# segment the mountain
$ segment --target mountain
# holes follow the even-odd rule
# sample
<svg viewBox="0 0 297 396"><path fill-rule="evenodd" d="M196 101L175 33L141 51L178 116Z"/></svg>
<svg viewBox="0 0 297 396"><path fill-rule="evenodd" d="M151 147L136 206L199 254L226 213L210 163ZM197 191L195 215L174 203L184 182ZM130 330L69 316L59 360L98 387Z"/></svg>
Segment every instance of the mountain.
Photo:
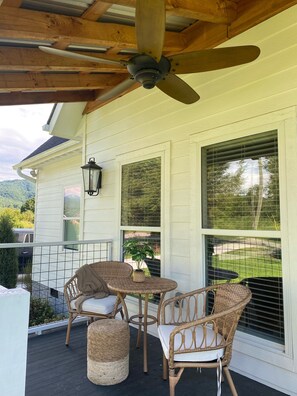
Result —
<svg viewBox="0 0 297 396"><path fill-rule="evenodd" d="M0 182L0 207L6 207L19 208L29 199L35 196L35 184L32 183L26 180L19 179L17 180L8 180Z"/></svg>

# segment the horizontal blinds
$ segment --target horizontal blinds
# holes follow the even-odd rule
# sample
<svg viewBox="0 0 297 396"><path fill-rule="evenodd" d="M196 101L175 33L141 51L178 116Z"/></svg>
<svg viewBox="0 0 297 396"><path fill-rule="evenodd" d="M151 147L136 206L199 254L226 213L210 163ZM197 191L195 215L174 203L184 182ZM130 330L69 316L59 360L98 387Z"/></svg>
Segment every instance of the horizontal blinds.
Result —
<svg viewBox="0 0 297 396"><path fill-rule="evenodd" d="M228 161L252 158L254 157L256 158L270 154L277 148L276 141L277 143L277 131L271 131L265 133L243 138L231 140L219 144L211 145L207 147L208 159L211 163L213 160L212 155L219 161L225 162Z"/></svg>
<svg viewBox="0 0 297 396"><path fill-rule="evenodd" d="M240 320L239 329L244 332L282 344L284 343L284 320L283 297L282 271L281 254L281 243L279 239L237 237L223 236L206 236L206 250L207 254L206 263L206 281L209 285L228 282L234 282L243 284L249 287L252 293L252 298L242 315Z"/></svg>
<svg viewBox="0 0 297 396"><path fill-rule="evenodd" d="M203 227L219 229L280 230L279 188L278 167L278 143L276 130L246 138L237 139L203 148L202 156L203 208Z"/></svg>
<svg viewBox="0 0 297 396"><path fill-rule="evenodd" d="M210 235L205 236L206 250L206 283L210 285L227 282L236 282L246 285L252 292L252 298L242 315L239 326L240 330L284 345L284 311L283 307L282 256L281 240L255 237L232 237L228 235L228 230L280 230L279 178L278 163L278 149L277 130L268 132L205 147L202 152L202 215L204 228L220 229L225 230L223 235L218 236Z"/></svg>
<svg viewBox="0 0 297 396"><path fill-rule="evenodd" d="M121 208L121 226L158 227L162 224L160 222L161 192L161 157L154 158L128 164L122 166Z"/></svg>

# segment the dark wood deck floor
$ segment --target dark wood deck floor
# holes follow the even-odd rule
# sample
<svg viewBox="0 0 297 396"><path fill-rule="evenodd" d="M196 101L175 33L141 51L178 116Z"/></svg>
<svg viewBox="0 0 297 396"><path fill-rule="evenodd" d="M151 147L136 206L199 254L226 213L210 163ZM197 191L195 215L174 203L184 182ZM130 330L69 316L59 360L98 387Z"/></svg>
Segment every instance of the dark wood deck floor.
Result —
<svg viewBox="0 0 297 396"><path fill-rule="evenodd" d="M169 396L168 382L162 380L162 353L160 343L157 338L149 336L149 374L143 374L142 349L136 349L136 330L131 327L130 368L130 374L124 382L111 386L98 386L91 383L87 378L87 344L86 339L87 329L85 324L73 327L71 334L71 342L68 348L64 346L66 330L62 329L38 336L29 338L27 370L26 396L98 396L102 395L107 396ZM207 395L216 395L216 370L203 370L201 374L194 369L186 369L176 388L176 396ZM235 373L232 374L239 396L280 396L284 394L267 387ZM231 396L227 382L222 385L222 396Z"/></svg>

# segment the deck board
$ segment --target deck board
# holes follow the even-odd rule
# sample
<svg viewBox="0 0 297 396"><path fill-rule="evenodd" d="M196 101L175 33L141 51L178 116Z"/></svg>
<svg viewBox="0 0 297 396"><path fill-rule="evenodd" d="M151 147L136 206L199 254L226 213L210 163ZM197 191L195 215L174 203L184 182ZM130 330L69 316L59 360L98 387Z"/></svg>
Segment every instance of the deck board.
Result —
<svg viewBox="0 0 297 396"><path fill-rule="evenodd" d="M85 324L80 324L73 327L71 334L70 346L66 348L65 343L66 328L57 330L38 336L29 337L28 348L26 392L26 396L102 396L135 396L141 394L141 396L169 396L169 389L168 382L162 380L162 352L159 340L152 336L148 336L148 350L149 374L143 374L142 349L136 349L136 330L131 327L130 359L129 376L124 382L111 386L100 386L92 384L87 378L87 328ZM176 396L207 395L216 395L216 370L204 369L201 374L195 369L186 369L176 388ZM231 374L240 396L280 396L284 394L235 373ZM227 383L222 383L222 396L232 396Z"/></svg>

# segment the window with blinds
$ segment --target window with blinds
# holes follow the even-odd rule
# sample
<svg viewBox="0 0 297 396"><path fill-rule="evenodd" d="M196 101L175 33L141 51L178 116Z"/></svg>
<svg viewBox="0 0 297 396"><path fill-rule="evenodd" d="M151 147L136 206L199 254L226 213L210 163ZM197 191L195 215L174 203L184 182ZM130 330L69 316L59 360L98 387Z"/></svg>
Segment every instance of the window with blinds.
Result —
<svg viewBox="0 0 297 396"><path fill-rule="evenodd" d="M128 164L122 166L121 210L121 226L160 227L161 188L161 158L159 157Z"/></svg>
<svg viewBox="0 0 297 396"><path fill-rule="evenodd" d="M155 258L144 260L143 267L147 275L160 276L161 272L161 157L156 157L145 160L122 165L121 198L121 219L122 241L134 239L140 240L148 243L153 247ZM133 266L135 265L130 257L126 255L122 258ZM156 296L152 296L151 301L156 302L160 301Z"/></svg>
<svg viewBox="0 0 297 396"><path fill-rule="evenodd" d="M204 147L202 151L202 226L205 231L206 272L206 283L210 285L225 282L239 282L248 286L252 292L252 299L242 315L239 328L244 331L260 337L279 343L284 343L284 326L283 301L280 224L279 182L278 161L278 148L277 131L268 132ZM273 236L267 237L267 231L274 231ZM252 230L257 231L257 235L251 236ZM215 230L220 230L219 236Z"/></svg>
<svg viewBox="0 0 297 396"><path fill-rule="evenodd" d="M245 138L233 140L204 148L202 153L203 161L203 228L251 230L280 230L279 191L278 164L278 155L277 132L273 131Z"/></svg>

